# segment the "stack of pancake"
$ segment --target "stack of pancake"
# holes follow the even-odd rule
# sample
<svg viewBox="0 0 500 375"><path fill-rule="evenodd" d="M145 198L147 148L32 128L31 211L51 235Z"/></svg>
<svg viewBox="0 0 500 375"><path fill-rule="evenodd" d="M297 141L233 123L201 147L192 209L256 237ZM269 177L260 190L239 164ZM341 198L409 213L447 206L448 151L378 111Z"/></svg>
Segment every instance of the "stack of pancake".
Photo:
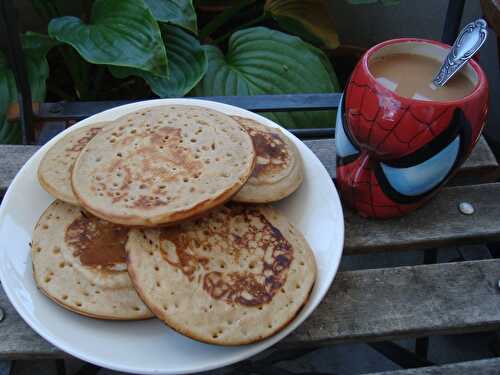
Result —
<svg viewBox="0 0 500 375"><path fill-rule="evenodd" d="M202 107L175 105L145 108L106 123L97 123L71 131L47 151L39 166L38 176L41 186L57 199L43 212L33 232L32 257L34 278L40 290L51 299L67 309L93 318L121 320L144 319L156 316L176 331L200 341L223 345L240 345L264 339L286 326L307 301L316 277L316 268L313 253L303 236L288 220L268 203L283 199L298 189L303 179L303 167L300 155L294 144L278 128L271 128L247 118L233 117Z"/></svg>

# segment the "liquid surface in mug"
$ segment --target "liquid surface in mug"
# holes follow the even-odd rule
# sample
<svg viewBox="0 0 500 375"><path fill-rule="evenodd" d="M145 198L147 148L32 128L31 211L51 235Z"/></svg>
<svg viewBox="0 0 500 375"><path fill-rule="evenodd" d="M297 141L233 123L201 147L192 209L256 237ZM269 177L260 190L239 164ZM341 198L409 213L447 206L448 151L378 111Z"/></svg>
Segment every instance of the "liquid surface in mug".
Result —
<svg viewBox="0 0 500 375"><path fill-rule="evenodd" d="M369 62L369 70L379 83L401 96L421 100L425 100L446 101L459 99L465 97L473 91L475 84L464 74L459 72L442 87L436 87L431 81L440 68L441 63L433 58L424 56L405 53L398 53L375 58Z"/></svg>

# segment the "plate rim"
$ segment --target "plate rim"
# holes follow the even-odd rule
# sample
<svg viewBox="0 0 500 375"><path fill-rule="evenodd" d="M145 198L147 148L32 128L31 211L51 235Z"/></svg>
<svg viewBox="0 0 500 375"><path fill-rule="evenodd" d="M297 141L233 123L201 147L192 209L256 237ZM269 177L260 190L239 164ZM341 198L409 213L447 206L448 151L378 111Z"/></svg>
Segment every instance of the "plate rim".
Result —
<svg viewBox="0 0 500 375"><path fill-rule="evenodd" d="M338 222L338 237L329 245L329 249L335 248L339 244L340 250L335 257L330 279L325 284L324 290L319 290L318 301L302 318L298 318L301 309L291 322L281 330L246 350L212 364L178 370L158 369L143 367L135 369L107 363L98 359L90 358L84 353L79 353L73 346L68 348L64 340L61 346L56 335L52 334L49 328L32 320L29 314L25 313L22 303L17 304L17 298L5 281L4 267L0 265L0 281L7 297L19 315L37 334L60 350L82 360L108 369L130 373L139 371L144 374L179 374L194 373L216 369L236 363L264 351L282 340L294 331L313 313L324 298L337 274L343 252L345 236L345 223L343 211L339 195L335 185L332 181L333 198L336 208L336 218ZM279 129L298 146L300 153L307 152L318 161L323 173L329 175L324 165L309 147L288 130L277 124L273 121L258 114L236 106L208 100L189 98L177 98L175 99L157 99L140 101L117 106L95 114L75 124L59 133L41 147L27 160L16 174L5 193L0 206L0 225L2 225L6 212L6 207L11 195L14 194L13 187L28 168L28 164L37 156L43 157L47 150L60 139L71 132L88 124L100 121L114 121L98 119L101 117L130 108L129 112L150 106L167 105L193 105L218 110L224 113L223 108L229 112L234 111L246 114L251 118L256 118L265 124ZM6 252L0 249L0 260L4 257ZM116 116L112 116L114 120L126 113Z"/></svg>

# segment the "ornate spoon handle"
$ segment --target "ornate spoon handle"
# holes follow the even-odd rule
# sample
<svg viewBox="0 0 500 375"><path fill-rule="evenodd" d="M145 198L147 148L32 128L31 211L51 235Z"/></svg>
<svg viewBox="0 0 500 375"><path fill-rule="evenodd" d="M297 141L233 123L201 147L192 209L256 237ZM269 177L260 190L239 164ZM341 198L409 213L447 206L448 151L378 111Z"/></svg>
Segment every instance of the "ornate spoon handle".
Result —
<svg viewBox="0 0 500 375"><path fill-rule="evenodd" d="M466 25L459 35L442 65L439 71L434 78L432 82L437 86L444 86L449 79L462 68L473 55L478 51L485 41L487 36L487 26L486 21L482 19L479 19Z"/></svg>

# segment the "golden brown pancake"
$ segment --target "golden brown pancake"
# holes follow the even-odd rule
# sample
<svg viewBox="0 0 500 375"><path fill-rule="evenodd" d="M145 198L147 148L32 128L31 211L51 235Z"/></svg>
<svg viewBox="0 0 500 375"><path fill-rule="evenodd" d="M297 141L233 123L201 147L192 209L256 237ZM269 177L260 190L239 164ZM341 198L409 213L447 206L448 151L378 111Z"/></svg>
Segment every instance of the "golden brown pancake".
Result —
<svg viewBox="0 0 500 375"><path fill-rule="evenodd" d="M300 154L294 143L277 128L273 128L266 126L251 119L235 116L231 116L236 120L244 127L252 138L256 154L256 161L254 169L251 176L240 191L233 198L234 201L251 203L267 203L283 199L298 189L303 180L303 166Z"/></svg>
<svg viewBox="0 0 500 375"><path fill-rule="evenodd" d="M54 197L71 204L78 205L78 201L74 195L71 185L71 172L74 163L83 148L107 123L95 123L72 131L57 142L46 152L38 168L38 179L41 186Z"/></svg>
<svg viewBox="0 0 500 375"><path fill-rule="evenodd" d="M81 205L87 210L99 217L114 223L138 226L152 226L169 224L198 215L229 200L244 184L253 170L255 155L251 138L235 120L219 112L200 107L176 105L146 108L125 116L113 122L112 127L93 138L84 149L75 163L72 178L73 189Z"/></svg>
<svg viewBox="0 0 500 375"><path fill-rule="evenodd" d="M128 228L110 223L85 214L78 207L59 201L54 201L41 216L34 230L32 242L32 258L34 278L40 290L51 299L65 308L83 315L103 319L122 320L143 319L152 317L151 313L141 300L133 287L127 271L125 247L128 236Z"/></svg>
<svg viewBox="0 0 500 375"><path fill-rule="evenodd" d="M265 338L279 331L291 321L306 302L315 280L316 270L313 253L301 233L290 224L287 219L271 207L230 204L212 211L203 217L167 228L131 230L126 247L128 254L128 270L139 294L155 315L178 332L200 341L223 345L236 345L254 342Z"/></svg>

